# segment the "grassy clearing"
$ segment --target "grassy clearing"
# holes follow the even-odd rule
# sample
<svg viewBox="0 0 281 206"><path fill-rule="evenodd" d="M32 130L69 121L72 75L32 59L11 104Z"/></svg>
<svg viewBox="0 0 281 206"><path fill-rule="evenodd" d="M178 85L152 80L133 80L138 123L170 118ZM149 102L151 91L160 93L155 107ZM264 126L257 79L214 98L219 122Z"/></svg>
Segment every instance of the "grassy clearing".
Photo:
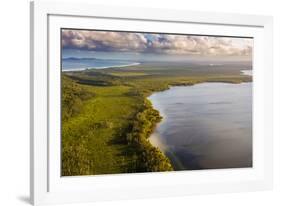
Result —
<svg viewBox="0 0 281 206"><path fill-rule="evenodd" d="M129 77L140 76L149 75L143 72L112 72L108 74L121 77Z"/></svg>
<svg viewBox="0 0 281 206"><path fill-rule="evenodd" d="M87 101L83 102L80 113L74 117L63 123L62 139L63 149L63 175L79 175L102 174L108 174L124 172L130 172L132 163L134 159L133 155L128 155L124 152L129 150L128 145L124 143L126 135L125 131L131 119L135 116L137 101L136 99L126 95L130 90L130 88L125 86L112 86L108 87L98 87L86 88L95 94L95 97Z"/></svg>

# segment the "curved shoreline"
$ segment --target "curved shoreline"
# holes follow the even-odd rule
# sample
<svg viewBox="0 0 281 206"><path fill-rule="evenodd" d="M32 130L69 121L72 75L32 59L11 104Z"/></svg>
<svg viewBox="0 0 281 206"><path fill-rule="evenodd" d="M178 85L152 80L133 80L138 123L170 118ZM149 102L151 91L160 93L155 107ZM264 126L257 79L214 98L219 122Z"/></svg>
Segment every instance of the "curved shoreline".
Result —
<svg viewBox="0 0 281 206"><path fill-rule="evenodd" d="M99 69L118 68L122 68L127 67L140 65L142 63L136 62L135 63L120 65L107 66L101 67L92 67L80 68L64 69L62 67L62 72L71 72L82 71L94 69L100 70Z"/></svg>
<svg viewBox="0 0 281 206"><path fill-rule="evenodd" d="M160 122L162 118L157 110L152 107L152 103L147 99L145 97L143 104L143 109L136 114L136 118L132 126L132 132L127 134L127 140L128 144L134 146L139 156L138 157L138 172L154 172L173 171L174 169L169 159L162 153L160 149L152 145L149 139L150 136L153 132L158 122Z"/></svg>
<svg viewBox="0 0 281 206"><path fill-rule="evenodd" d="M218 83L235 84L239 84L251 82L253 81L243 81L236 83L238 82L226 81L210 81L206 80L208 81L204 81L192 84L184 84L172 85L168 85L168 88L163 90L151 93L150 95L145 98L149 101L150 101L153 109L159 112L159 114L162 118L163 114L161 114L159 110L156 109L152 102L149 98L150 97L154 94L157 93L164 92L170 89L172 88L170 87L185 86L190 86L207 83ZM148 140L152 146L160 150L163 155L170 160L170 162L173 168L175 169L175 164L174 166L172 159L171 161L171 157L169 157L165 154L164 147L166 147L162 142L158 140L158 143L154 144L151 140L152 135L154 134L156 129L159 125L159 124L163 123L163 119L162 119L158 122L157 122L153 130L150 135L149 134ZM249 74L248 76L250 76ZM155 140L157 140L156 138ZM161 145L163 146L160 146Z"/></svg>
<svg viewBox="0 0 281 206"><path fill-rule="evenodd" d="M161 79L153 78L143 82L143 78L137 80L133 79L117 77L111 78L109 75L105 76L91 76L90 71L88 76L86 71L80 79L79 71L76 78L73 71L73 75L63 74L69 76L69 81L79 85L74 87L69 84L71 89L82 89L83 88L93 94L96 97L112 100L107 104L111 108L114 99L118 98L115 93L111 93L116 90L120 96L125 98L125 106L129 109L123 112L127 113L132 111L131 116L128 116L126 124L118 126L114 129L120 133L122 128L122 136L118 138L125 147L120 149L115 147L115 144L110 145L109 151L120 151L123 155L128 157L124 163L124 168L119 168L120 164L118 166L114 165L108 169L99 168L100 170L92 169L102 165L98 161L91 163L90 168L87 161L92 159L92 153L84 153L70 152L69 160L75 160L80 166L72 164L67 167L70 175L105 174L112 170L112 174L120 173L151 172L176 170L171 166L171 160L167 156L170 154L163 152L151 143L149 138L156 128L158 123L162 120L160 112L154 108L148 97L154 93L168 90L174 86L190 86L201 83L208 82L215 82L238 83L251 81L251 78L243 75L235 76L202 76L194 78L190 77L181 78ZM86 132L93 128L100 129L108 131L113 129L111 121L116 122L121 117L118 112L114 118L109 117L102 122L109 123L98 126L95 122L85 126ZM87 141L79 141L79 145L71 148L79 150L85 148L90 151L94 152L95 144L90 148ZM101 157L107 161L112 159L122 162L125 159L118 156L113 156ZM100 81L106 82L108 87L104 87L104 85L92 84ZM76 174L75 168L83 168L84 171L79 170ZM80 129L76 134L82 137ZM73 142L67 138L67 144ZM87 83L84 87L83 79ZM82 105L75 107L81 109ZM121 104L117 109L122 108ZM105 133L100 136L105 137ZM104 90L108 93L103 94ZM88 139L92 141L93 137ZM101 108L99 104L97 108ZM127 88L125 91L123 87ZM92 118L90 120L96 120ZM64 89L63 91L68 91Z"/></svg>

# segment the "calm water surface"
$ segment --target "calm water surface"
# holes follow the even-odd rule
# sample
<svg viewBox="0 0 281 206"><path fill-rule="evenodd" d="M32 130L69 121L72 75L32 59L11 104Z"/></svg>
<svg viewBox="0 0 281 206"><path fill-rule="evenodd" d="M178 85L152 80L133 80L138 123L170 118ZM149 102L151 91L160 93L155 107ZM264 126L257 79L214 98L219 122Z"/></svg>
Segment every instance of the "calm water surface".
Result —
<svg viewBox="0 0 281 206"><path fill-rule="evenodd" d="M239 168L252 166L252 83L231 84L223 83L204 83L191 86L178 86L172 87L168 90L151 95L149 98L153 105L161 114L164 118L158 125L155 131L150 138L152 144L158 147L168 156L176 170L195 169Z"/></svg>
<svg viewBox="0 0 281 206"><path fill-rule="evenodd" d="M95 68L96 69L101 69L113 67L123 67L135 65L136 65L140 64L136 62L122 60L106 59L86 58L65 58L63 59L62 60L62 71L73 71L89 69Z"/></svg>

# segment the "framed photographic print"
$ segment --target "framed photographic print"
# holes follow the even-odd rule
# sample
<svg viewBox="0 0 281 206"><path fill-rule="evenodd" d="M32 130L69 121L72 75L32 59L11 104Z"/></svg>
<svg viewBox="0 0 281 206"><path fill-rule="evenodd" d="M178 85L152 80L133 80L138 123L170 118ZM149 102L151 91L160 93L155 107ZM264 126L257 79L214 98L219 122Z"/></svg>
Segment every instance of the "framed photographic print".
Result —
<svg viewBox="0 0 281 206"><path fill-rule="evenodd" d="M205 194L223 192L236 192L271 189L272 182L272 17L261 16L149 9L128 8L69 3L52 3L47 1L31 2L31 184L31 199L34 204L62 203L186 195L191 194Z"/></svg>

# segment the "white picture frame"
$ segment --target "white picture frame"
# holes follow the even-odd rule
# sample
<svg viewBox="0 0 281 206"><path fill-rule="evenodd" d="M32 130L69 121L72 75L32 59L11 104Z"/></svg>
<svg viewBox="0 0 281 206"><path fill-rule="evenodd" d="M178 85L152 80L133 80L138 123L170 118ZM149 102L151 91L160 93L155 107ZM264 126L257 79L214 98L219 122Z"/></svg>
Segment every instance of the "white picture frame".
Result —
<svg viewBox="0 0 281 206"><path fill-rule="evenodd" d="M142 198L186 195L193 194L207 194L223 192L237 192L263 190L271 189L273 181L272 169L273 129L273 94L272 27L272 17L234 14L168 10L158 9L145 9L121 7L111 7L99 5L42 1L33 1L31 5L31 135L31 200L34 205L57 203L65 203ZM59 91L60 85L60 45L58 33L59 29L64 27L75 28L89 28L94 26L104 29L154 31L158 32L172 30L181 33L190 33L192 28L196 33L203 34L253 36L256 40L254 51L254 106L253 110L254 122L254 166L250 169L239 169L192 171L161 173L132 174L91 176L65 178L60 176L60 144L58 140L60 123L56 120L60 117L53 114L60 114L60 95ZM188 28L182 27L189 24Z"/></svg>

